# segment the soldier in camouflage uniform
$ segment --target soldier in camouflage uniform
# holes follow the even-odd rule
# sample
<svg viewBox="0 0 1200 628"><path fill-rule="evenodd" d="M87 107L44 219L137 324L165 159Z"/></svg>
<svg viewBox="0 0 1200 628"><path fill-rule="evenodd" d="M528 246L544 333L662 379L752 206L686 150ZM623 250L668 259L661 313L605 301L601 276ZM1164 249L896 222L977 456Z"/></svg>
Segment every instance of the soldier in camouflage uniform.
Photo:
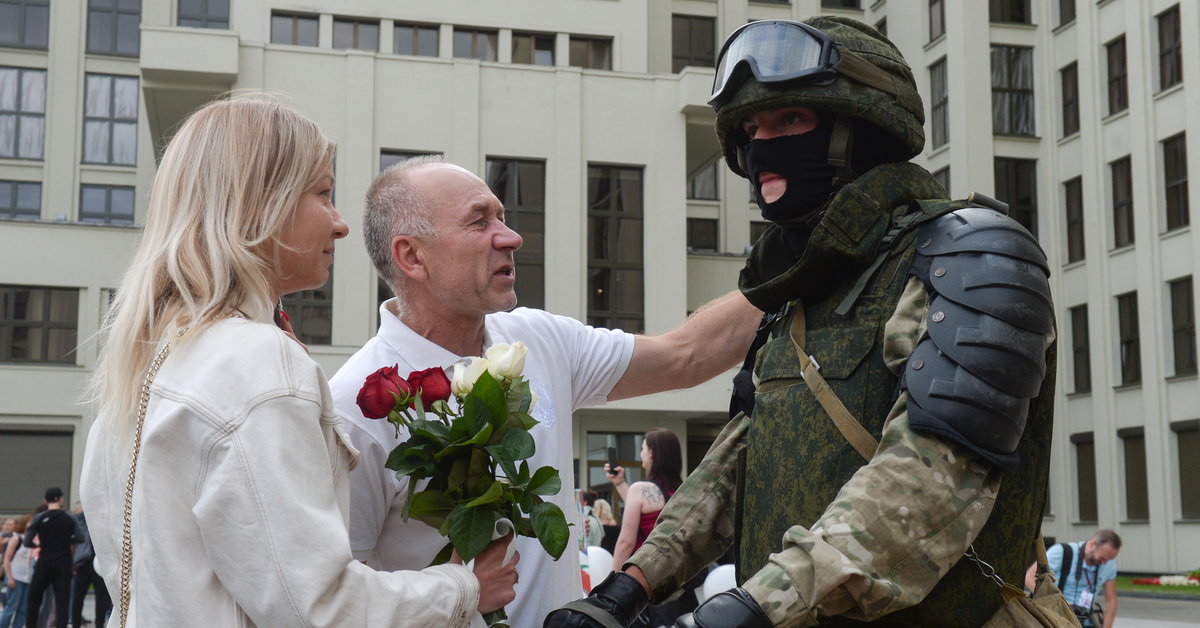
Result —
<svg viewBox="0 0 1200 628"><path fill-rule="evenodd" d="M751 180L764 215L773 224L756 244L739 281L747 298L766 313L752 370L735 379L735 416L668 505L642 549L587 597L549 615L545 626L629 626L649 599L660 602L736 541L740 587L711 598L678 626L728 627L885 625L890 626L983 626L1003 602L1001 580L1019 587L1039 530L1046 493L1053 392L1053 317L1045 256L1029 232L998 211L950 200L928 172L906 161L923 149L923 107L910 71L898 50L878 32L853 20L824 16L804 22L756 21L731 34L719 59L712 102L728 166ZM826 386L879 445L856 449L830 417L838 412L812 392Z"/></svg>

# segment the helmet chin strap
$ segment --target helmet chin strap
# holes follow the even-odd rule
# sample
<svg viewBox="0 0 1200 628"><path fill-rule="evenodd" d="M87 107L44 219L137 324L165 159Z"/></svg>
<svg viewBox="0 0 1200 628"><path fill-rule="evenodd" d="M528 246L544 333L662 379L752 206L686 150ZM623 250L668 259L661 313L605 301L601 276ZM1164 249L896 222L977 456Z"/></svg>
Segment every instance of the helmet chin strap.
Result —
<svg viewBox="0 0 1200 628"><path fill-rule="evenodd" d="M828 164L836 168L836 175L833 182L836 189L853 181L857 176L852 167L851 160L853 150L854 132L854 125L852 121L838 114L835 121L829 144L828 157Z"/></svg>

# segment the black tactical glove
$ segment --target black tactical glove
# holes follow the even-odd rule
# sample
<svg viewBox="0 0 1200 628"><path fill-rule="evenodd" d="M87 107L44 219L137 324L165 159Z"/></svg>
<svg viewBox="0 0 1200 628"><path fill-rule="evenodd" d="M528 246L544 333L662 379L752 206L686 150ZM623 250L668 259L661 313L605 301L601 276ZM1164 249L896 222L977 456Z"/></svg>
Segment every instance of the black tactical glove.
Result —
<svg viewBox="0 0 1200 628"><path fill-rule="evenodd" d="M603 581L592 589L590 595L586 598L572 602L550 613L543 622L543 628L627 628L638 616L648 603L649 598L641 583L624 572L614 571Z"/></svg>
<svg viewBox="0 0 1200 628"><path fill-rule="evenodd" d="M772 628L773 624L752 597L742 588L738 587L718 594L708 599L691 614L684 615L677 619L675 624L676 628Z"/></svg>

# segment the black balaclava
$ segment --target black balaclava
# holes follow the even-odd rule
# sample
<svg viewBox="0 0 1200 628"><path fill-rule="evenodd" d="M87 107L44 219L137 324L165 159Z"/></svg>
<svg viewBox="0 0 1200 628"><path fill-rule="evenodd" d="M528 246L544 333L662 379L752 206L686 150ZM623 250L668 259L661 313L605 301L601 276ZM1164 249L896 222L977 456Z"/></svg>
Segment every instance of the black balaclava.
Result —
<svg viewBox="0 0 1200 628"><path fill-rule="evenodd" d="M836 190L837 169L828 163L829 146L836 117L820 112L817 126L805 134L783 136L762 140L751 140L745 146L745 169L753 185L755 201L761 208L764 218L783 227L789 242L797 254L803 250L812 228L811 222L817 212L828 200ZM786 189L783 196L771 203L764 202L758 176L764 172L776 173L786 179Z"/></svg>
<svg viewBox="0 0 1200 628"><path fill-rule="evenodd" d="M767 220L782 224L790 223L807 217L826 202L835 190L836 168L828 163L829 146L835 118L822 112L816 127L804 134L783 136L764 140L751 140L745 146L745 160L746 170L755 192L755 199ZM769 172L782 176L787 182L786 191L782 197L770 203L763 202L759 174Z"/></svg>

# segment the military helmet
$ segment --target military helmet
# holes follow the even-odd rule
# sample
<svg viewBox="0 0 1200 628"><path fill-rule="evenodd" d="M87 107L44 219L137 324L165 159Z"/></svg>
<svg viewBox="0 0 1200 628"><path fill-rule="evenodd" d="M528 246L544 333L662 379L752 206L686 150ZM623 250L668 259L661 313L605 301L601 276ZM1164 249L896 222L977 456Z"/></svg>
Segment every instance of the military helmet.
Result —
<svg viewBox="0 0 1200 628"><path fill-rule="evenodd" d="M924 144L924 107L912 73L899 50L877 30L852 19L822 15L802 22L771 20L752 22L736 30L726 41L718 61L712 99L708 102L717 111L716 131L729 167L744 177L744 145L748 140L741 128L740 121L753 112L790 107L801 107L836 113L842 117L865 122L878 128L894 147L890 159L902 162L920 153Z"/></svg>

